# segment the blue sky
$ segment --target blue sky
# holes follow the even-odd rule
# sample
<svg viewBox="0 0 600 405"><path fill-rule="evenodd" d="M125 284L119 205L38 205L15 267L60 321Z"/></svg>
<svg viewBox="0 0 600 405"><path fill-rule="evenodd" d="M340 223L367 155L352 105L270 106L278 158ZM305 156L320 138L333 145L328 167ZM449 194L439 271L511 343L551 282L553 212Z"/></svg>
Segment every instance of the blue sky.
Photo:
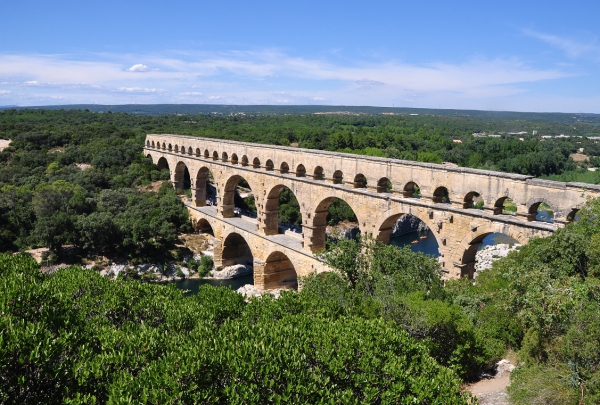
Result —
<svg viewBox="0 0 600 405"><path fill-rule="evenodd" d="M492 110L581 112L600 113L600 50L598 17L600 2L592 1L409 1L216 1L106 1L96 2L52 0L19 2L6 0L0 6L0 105L37 105L87 103L110 104L145 103L285 104L361 105Z"/></svg>

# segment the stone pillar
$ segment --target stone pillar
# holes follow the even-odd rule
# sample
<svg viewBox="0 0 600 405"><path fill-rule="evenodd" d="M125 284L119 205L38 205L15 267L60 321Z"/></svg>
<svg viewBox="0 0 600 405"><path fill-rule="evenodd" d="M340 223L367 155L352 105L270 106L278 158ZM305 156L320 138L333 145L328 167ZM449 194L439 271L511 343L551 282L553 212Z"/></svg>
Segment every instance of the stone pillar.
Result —
<svg viewBox="0 0 600 405"><path fill-rule="evenodd" d="M259 289L264 290L265 288L264 269L265 271L265 262L255 258L253 262L253 276L254 286Z"/></svg>
<svg viewBox="0 0 600 405"><path fill-rule="evenodd" d="M279 196L275 197L270 197L265 201L264 206L265 207L260 214L260 220L258 221L262 223L259 230L262 234L267 235L278 235L278 214Z"/></svg>
<svg viewBox="0 0 600 405"><path fill-rule="evenodd" d="M206 205L206 187L202 187L198 188L194 188L194 206L198 207L202 207Z"/></svg>
<svg viewBox="0 0 600 405"><path fill-rule="evenodd" d="M222 255L223 251L223 245L222 241L218 240L220 241L216 242L214 247L213 254L213 259L215 268L218 267L222 267L223 265Z"/></svg>
<svg viewBox="0 0 600 405"><path fill-rule="evenodd" d="M234 208L235 208L234 204L226 205L221 202L217 206L217 216L221 218L231 218L235 216L234 213Z"/></svg>

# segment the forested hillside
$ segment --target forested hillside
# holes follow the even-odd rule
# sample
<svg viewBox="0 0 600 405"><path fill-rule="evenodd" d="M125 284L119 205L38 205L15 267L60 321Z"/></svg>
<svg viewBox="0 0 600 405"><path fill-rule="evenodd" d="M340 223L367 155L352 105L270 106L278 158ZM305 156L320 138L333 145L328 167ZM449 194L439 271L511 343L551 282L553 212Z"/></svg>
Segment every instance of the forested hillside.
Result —
<svg viewBox="0 0 600 405"><path fill-rule="evenodd" d="M369 240L341 240L320 257L338 271L304 279L302 292L285 292L279 300L266 297L245 302L240 294L221 288L204 287L197 296L189 297L171 287L128 281L117 283L75 266L46 276L29 257L0 254L0 403L248 403L467 404L469 396L460 392L460 385L510 352L521 365L514 374L510 394L514 404L596 404L600 402L600 236L600 202L591 200L579 219L549 238L534 240L473 280L441 281L439 263L433 258ZM596 174L576 168L569 155L583 147L593 165L597 164L598 144L585 138L543 139L529 135L474 138L471 133L530 130L553 133L596 133L596 124L556 122L521 122L487 117L346 115L264 116L163 115L149 116L81 111L7 110L0 113L0 138L13 140L0 154L0 250L10 252L43 245L58 253L65 244L76 245L83 256L115 252L133 260L169 249L182 231L191 230L187 211L168 182L154 193L143 186L169 178L140 153L146 133L173 133L334 150L434 162L449 161L464 166L503 170L534 175L582 177L597 183Z"/></svg>

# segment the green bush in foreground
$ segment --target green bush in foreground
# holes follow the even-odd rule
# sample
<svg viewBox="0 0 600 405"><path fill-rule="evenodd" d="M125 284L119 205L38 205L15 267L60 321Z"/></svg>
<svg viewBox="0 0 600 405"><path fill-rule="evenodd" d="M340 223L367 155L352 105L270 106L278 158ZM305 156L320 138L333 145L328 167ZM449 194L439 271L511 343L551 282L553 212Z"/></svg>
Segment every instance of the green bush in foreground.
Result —
<svg viewBox="0 0 600 405"><path fill-rule="evenodd" d="M61 270L50 276L41 275L33 259L17 256L0 255L0 331L0 402L25 404L52 403L82 404L177 403L253 404L276 403L410 404L466 404L469 399L459 391L460 382L452 371L437 364L425 348L383 319L368 320L350 316L330 317L310 311L311 305L297 293L286 294L279 300L264 298L245 303L239 294L224 288L203 287L198 295L187 298L173 287L123 281L118 283L77 267Z"/></svg>

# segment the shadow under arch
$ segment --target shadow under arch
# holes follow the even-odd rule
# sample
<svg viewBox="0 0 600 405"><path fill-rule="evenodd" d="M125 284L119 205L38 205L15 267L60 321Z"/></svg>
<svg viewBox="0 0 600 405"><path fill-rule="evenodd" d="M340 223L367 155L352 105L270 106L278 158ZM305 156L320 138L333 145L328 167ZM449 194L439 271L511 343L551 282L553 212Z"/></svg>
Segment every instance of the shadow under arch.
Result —
<svg viewBox="0 0 600 405"><path fill-rule="evenodd" d="M203 218L201 218L197 220L193 220L192 224L195 231L199 232L200 233L212 235L214 238L214 231L212 226L209 221Z"/></svg>
<svg viewBox="0 0 600 405"><path fill-rule="evenodd" d="M191 188L191 179L189 170L184 162L179 161L176 166L174 176L174 182L175 188L178 194L183 194L187 190Z"/></svg>
<svg viewBox="0 0 600 405"><path fill-rule="evenodd" d="M254 261L254 255L249 245L243 236L235 232L230 232L224 240L221 247L220 265L224 267L239 264L253 267Z"/></svg>
<svg viewBox="0 0 600 405"><path fill-rule="evenodd" d="M436 188L433 194L433 202L436 203L441 203L448 204L452 201L450 201L449 192L447 188L443 186L441 186Z"/></svg>
<svg viewBox="0 0 600 405"><path fill-rule="evenodd" d="M265 206L265 216L263 232L267 235L273 235L278 234L281 226L290 230L301 229L302 221L302 216L300 210L300 205L294 192L289 187L279 184L272 188L267 195Z"/></svg>
<svg viewBox="0 0 600 405"><path fill-rule="evenodd" d="M343 199L338 197L332 196L333 197L328 197L322 200L317 204L312 216L312 234L310 250L314 253L323 249L326 247L326 229L328 222L329 209L334 202L334 201L339 200L345 203L352 211L357 221L360 234L360 220L356 214L357 210L349 203ZM308 224L308 220L304 222Z"/></svg>
<svg viewBox="0 0 600 405"><path fill-rule="evenodd" d="M265 263L263 275L262 286L263 289L278 289L282 288L293 289L298 289L298 278L295 267L287 255L278 251L270 253ZM255 286L260 283L255 282Z"/></svg>

